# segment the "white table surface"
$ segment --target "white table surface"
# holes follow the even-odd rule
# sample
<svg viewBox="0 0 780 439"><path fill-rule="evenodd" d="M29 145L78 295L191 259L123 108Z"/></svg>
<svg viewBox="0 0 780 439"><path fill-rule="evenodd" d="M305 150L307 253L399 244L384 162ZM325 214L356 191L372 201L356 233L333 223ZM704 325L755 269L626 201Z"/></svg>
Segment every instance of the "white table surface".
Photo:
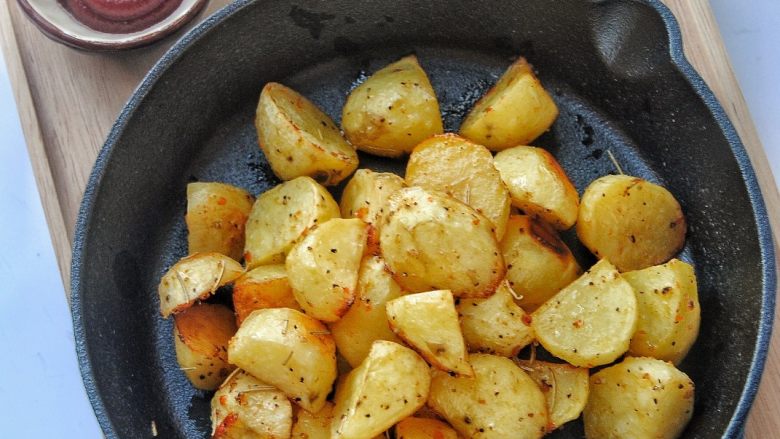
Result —
<svg viewBox="0 0 780 439"><path fill-rule="evenodd" d="M70 316L21 129L4 62L0 68L0 207L0 280L0 343L4 352L0 367L0 418L3 422L2 438L100 438L101 434L83 388L76 360ZM780 69L780 51L775 48L780 39L780 3L776 0L753 0L748 4L732 0L711 0L738 78L767 153L775 176L780 175L780 103L780 89L777 85L777 73Z"/></svg>

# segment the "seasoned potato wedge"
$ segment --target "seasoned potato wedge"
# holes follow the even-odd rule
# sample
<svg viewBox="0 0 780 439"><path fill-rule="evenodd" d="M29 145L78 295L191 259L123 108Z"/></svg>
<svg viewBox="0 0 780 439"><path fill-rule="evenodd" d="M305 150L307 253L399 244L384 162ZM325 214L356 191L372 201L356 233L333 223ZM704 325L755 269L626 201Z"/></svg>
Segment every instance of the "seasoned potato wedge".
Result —
<svg viewBox="0 0 780 439"><path fill-rule="evenodd" d="M292 425L292 406L284 393L241 370L236 370L220 387L214 395L211 402L212 439L275 439L289 438Z"/></svg>
<svg viewBox="0 0 780 439"><path fill-rule="evenodd" d="M449 289L457 297L488 297L493 293L504 276L505 266L489 221L470 207L441 193L415 187L398 190L388 200L386 217L380 232L380 243L382 254L395 279L403 289L413 292L421 292L439 289Z"/></svg>
<svg viewBox="0 0 780 439"><path fill-rule="evenodd" d="M577 235L581 242L600 258L609 259L621 272L641 269L664 263L670 259L683 247L686 231L686 221L679 204L672 194L664 188L639 178L623 175L612 175L598 178L588 186L583 195L577 225Z"/></svg>
<svg viewBox="0 0 780 439"><path fill-rule="evenodd" d="M331 219L340 217L338 205L328 191L309 177L300 177L279 185L259 196L253 207L246 225L245 263L248 269L262 265L282 263L290 249L300 236L310 228Z"/></svg>
<svg viewBox="0 0 780 439"><path fill-rule="evenodd" d="M700 324L700 310L695 272L689 264L676 259L672 260L665 264L623 274L624 279L633 287L637 297L639 316L636 330L629 347L629 353L634 356L646 356L672 362L676 364L682 361L697 338Z"/></svg>
<svg viewBox="0 0 780 439"><path fill-rule="evenodd" d="M523 348L534 340L534 335L530 325L530 316L519 306L515 303L510 288L506 282L502 282L494 295L486 299L459 299L459 303L456 308L459 314L463 337L470 352L481 352L510 357L514 356Z"/></svg>
<svg viewBox="0 0 780 439"><path fill-rule="evenodd" d="M374 342L368 355L361 365L351 371L337 388L335 398L334 421L331 428L331 439L362 439L382 433L397 422L409 416L423 406L428 395L430 386L430 373L427 364L412 350L394 342L379 340Z"/></svg>
<svg viewBox="0 0 780 439"><path fill-rule="evenodd" d="M420 353L428 362L439 369L460 375L473 376L473 372L469 363L465 343L462 336L452 294L449 290L440 290L403 296L387 302L386 307L387 316L391 329L401 338Z"/></svg>
<svg viewBox="0 0 780 439"><path fill-rule="evenodd" d="M495 166L509 191L513 205L522 210L529 215L538 217L549 223L559 230L569 229L576 222L579 205L579 197L575 188L562 168L554 157L544 149L530 146L518 146L503 151L497 154L494 159Z"/></svg>
<svg viewBox="0 0 780 439"><path fill-rule="evenodd" d="M381 257L373 256L364 259L361 263L357 285L355 301L341 319L331 324L330 328L339 352L352 367L357 367L366 357L374 341L379 340L386 340L401 343L400 339L393 333L389 326L385 309L385 304L390 300L401 297L404 293L385 268L385 263Z"/></svg>
<svg viewBox="0 0 780 439"><path fill-rule="evenodd" d="M628 357L622 362L602 370L590 377L590 397L583 413L586 438L592 439L615 439L622 438L643 439L673 439L679 437L692 415L694 400L694 384L686 374L675 368L672 364L657 359Z"/></svg>
<svg viewBox="0 0 780 439"><path fill-rule="evenodd" d="M508 222L507 231L500 245L507 268L506 278L510 286L520 297L517 303L529 311L534 310L579 276L583 272L568 247L548 225L534 218L524 215L512 215Z"/></svg>
<svg viewBox="0 0 780 439"><path fill-rule="evenodd" d="M311 413L305 410L299 410L297 414L297 418L292 428L291 439L330 439L330 432L334 406L331 402L326 402L322 409L315 413Z"/></svg>
<svg viewBox="0 0 780 439"><path fill-rule="evenodd" d="M236 317L236 322L240 326L243 320L256 309L273 308L288 308L301 310L292 292L284 265L274 265L260 266L248 272L236 280L233 287L233 301Z"/></svg>
<svg viewBox="0 0 780 439"><path fill-rule="evenodd" d="M354 300L360 265L365 248L367 233L367 226L361 219L344 219L336 218L310 229L304 238L292 248L286 260L286 268L294 296L303 310L309 315L326 322L335 322L347 311Z"/></svg>
<svg viewBox="0 0 780 439"><path fill-rule="evenodd" d="M453 377L444 371L433 370L428 405L441 415L463 436L469 438L541 438L547 431L548 418L545 397L534 381L508 358L482 354L474 354L469 358L476 377Z"/></svg>
<svg viewBox="0 0 780 439"><path fill-rule="evenodd" d="M575 367L568 364L551 363L540 361L517 360L517 364L535 381L545 395L548 409L551 428L557 428L565 423L578 418L583 410L588 399L589 391L589 374L588 369Z"/></svg>
<svg viewBox="0 0 780 439"><path fill-rule="evenodd" d="M442 133L443 127L437 99L433 89L424 71L415 56L407 56L374 73L350 93L342 111L342 126L347 139L360 150L381 156L396 157L409 152L421 141L432 135Z"/></svg>
<svg viewBox="0 0 780 439"><path fill-rule="evenodd" d="M261 93L257 109L255 122L260 146L275 174L282 180L289 180L302 176L310 176L323 185L335 185L353 172L358 167L358 157L356 151L343 137L339 129L328 115L323 112L307 99L291 89L280 84L271 82L265 85Z"/></svg>
<svg viewBox="0 0 780 439"><path fill-rule="evenodd" d="M332 337L325 326L315 319L295 310L284 308L268 308L254 311L243 323L229 344L228 351L228 358L230 362L258 378L277 387L301 407L311 412L317 412L322 408L336 378L336 348Z"/></svg>
<svg viewBox="0 0 780 439"><path fill-rule="evenodd" d="M476 144L454 134L444 134L429 138L416 146L409 158L406 170L405 178L408 186L419 186L429 190L441 191L467 204L490 220L494 227L498 240L503 236L510 210L510 202L509 193L493 163L493 156L484 146Z"/></svg>
<svg viewBox="0 0 780 439"><path fill-rule="evenodd" d="M376 228L380 227L385 211L385 205L388 198L393 192L406 186L404 180L397 175L391 173L375 172L369 169L358 169L345 187L340 202L341 214L343 218L359 218Z"/></svg>
<svg viewBox="0 0 780 439"><path fill-rule="evenodd" d="M532 326L540 343L552 354L576 366L591 367L610 363L627 351L630 339L635 331L637 319L637 302L633 289L607 260L601 260L582 276L547 301L532 314Z"/></svg>
<svg viewBox="0 0 780 439"><path fill-rule="evenodd" d="M204 299L213 294L218 288L231 282L242 275L244 271L242 266L234 260L224 255L217 253L197 253L181 259L168 270L162 277L158 286L161 314L166 318L173 313L177 313L193 305L196 301Z"/></svg>
<svg viewBox="0 0 780 439"><path fill-rule="evenodd" d="M227 346L230 339L237 330L233 314L230 309L223 305L202 303L189 308L174 316L174 341L177 359L180 367L195 388L206 390L214 390L222 383L234 367L228 363L227 352Z"/></svg>
<svg viewBox="0 0 780 439"><path fill-rule="evenodd" d="M511 147L530 143L548 129L554 122L558 114L557 106L533 73L532 66L522 57L512 64L495 85L474 106L461 125L460 134L495 151L499 151Z"/></svg>
<svg viewBox="0 0 780 439"><path fill-rule="evenodd" d="M396 424L395 429L395 435L396 439L458 439L457 432L444 422L435 419L425 418L409 417Z"/></svg>
<svg viewBox="0 0 780 439"><path fill-rule="evenodd" d="M194 182L187 185L187 210L185 218L188 231L188 253L214 252L221 253L237 260L241 260L244 244L244 235L245 225L255 198L245 190L224 183L204 182Z"/></svg>

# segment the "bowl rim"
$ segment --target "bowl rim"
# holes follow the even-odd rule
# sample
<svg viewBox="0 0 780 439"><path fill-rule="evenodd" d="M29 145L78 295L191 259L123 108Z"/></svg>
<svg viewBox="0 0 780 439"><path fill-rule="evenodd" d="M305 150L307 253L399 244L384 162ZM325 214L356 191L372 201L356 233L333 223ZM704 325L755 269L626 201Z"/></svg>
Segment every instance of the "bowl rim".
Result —
<svg viewBox="0 0 780 439"><path fill-rule="evenodd" d="M777 284L776 258L772 231L767 210L758 181L747 151L723 108L711 90L686 58L683 49L682 33L677 20L669 8L659 0L630 0L650 6L661 18L668 36L668 49L672 63L686 79L711 113L726 139L734 156L744 181L755 219L762 262L762 300L755 349L746 378L745 384L722 438L734 439L743 438L745 422L756 396L767 357L774 318ZM82 311L80 270L98 188L116 144L120 139L129 120L150 90L171 66L180 59L191 45L212 31L220 24L242 9L261 0L235 0L214 13L184 35L156 62L127 102L112 127L105 143L99 153L89 178L78 214L74 239L71 272L71 307L77 356L86 391L101 427L107 438L119 438L112 424L96 385L89 357Z"/></svg>

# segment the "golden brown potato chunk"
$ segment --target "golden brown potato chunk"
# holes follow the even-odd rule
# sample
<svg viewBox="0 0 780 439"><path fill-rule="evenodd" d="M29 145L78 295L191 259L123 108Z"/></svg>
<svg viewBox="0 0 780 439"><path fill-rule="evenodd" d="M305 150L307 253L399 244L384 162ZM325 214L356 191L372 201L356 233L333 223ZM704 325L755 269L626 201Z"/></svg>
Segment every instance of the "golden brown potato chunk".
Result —
<svg viewBox="0 0 780 439"><path fill-rule="evenodd" d="M579 198L576 190L565 172L554 157L544 149L528 146L518 146L499 152L494 159L494 163L509 191L513 205L522 210L529 215L538 217L549 223L559 230L569 229L576 222L579 205Z"/></svg>
<svg viewBox="0 0 780 439"><path fill-rule="evenodd" d="M203 303L192 307L174 316L174 340L177 359L180 367L195 388L206 390L214 390L220 385L234 368L228 361L226 349L229 341L237 330L233 314L230 309L223 305Z"/></svg>
<svg viewBox="0 0 780 439"><path fill-rule="evenodd" d="M499 240L504 234L510 209L509 193L493 163L493 156L484 146L476 144L454 134L443 134L427 139L414 148L407 165L405 177L408 186L419 186L429 190L441 191L467 204L490 220L494 227L496 236Z"/></svg>
<svg viewBox="0 0 780 439"><path fill-rule="evenodd" d="M386 201L393 192L406 186L404 180L397 175L390 173L375 172L368 169L358 169L345 187L340 202L341 214L343 218L359 218L378 229L384 217Z"/></svg>
<svg viewBox="0 0 780 439"><path fill-rule="evenodd" d="M261 93L257 109L255 122L260 146L275 174L282 180L289 180L302 176L310 176L323 185L335 185L353 172L358 167L358 159L356 151L342 136L340 131L331 118L304 97L291 89L280 84L271 82L265 85Z"/></svg>
<svg viewBox="0 0 780 439"><path fill-rule="evenodd" d="M458 439L457 432L444 422L435 419L425 418L409 417L396 424L395 429L395 435L396 439Z"/></svg>
<svg viewBox="0 0 780 439"><path fill-rule="evenodd" d="M292 293L284 265L274 265L260 266L246 273L234 282L233 291L233 301L236 317L236 322L240 326L244 319L256 309L273 308L288 308L301 310Z"/></svg>
<svg viewBox="0 0 780 439"><path fill-rule="evenodd" d="M657 359L628 357L620 363L602 370L590 377L590 397L583 413L586 438L591 439L673 439L679 437L692 416L694 400L694 384L686 374L675 368L672 364Z"/></svg>
<svg viewBox="0 0 780 439"><path fill-rule="evenodd" d="M334 405L330 402L326 402L323 408L314 414L302 409L297 412L296 420L292 428L291 439L330 439L330 433Z"/></svg>
<svg viewBox="0 0 780 439"><path fill-rule="evenodd" d="M187 185L187 212L185 218L188 231L188 253L214 252L221 253L237 260L241 260L244 244L244 231L246 222L255 198L245 190L223 183L195 182Z"/></svg>
<svg viewBox="0 0 780 439"><path fill-rule="evenodd" d="M574 281L583 272L568 247L549 226L538 220L525 215L514 215L509 218L506 234L500 244L507 269L506 278L512 288L520 298L517 303L529 311L533 311L567 285Z"/></svg>
<svg viewBox="0 0 780 439"><path fill-rule="evenodd" d="M342 126L347 139L360 150L381 156L396 157L409 152L420 142L431 135L442 133L443 129L439 106L435 93L425 73L415 56L407 56L376 72L350 93L342 112Z"/></svg>
<svg viewBox="0 0 780 439"><path fill-rule="evenodd" d="M639 317L636 331L631 341L629 351L630 355L652 357L677 364L682 361L697 338L700 324L700 309L696 279L693 267L677 259L673 259L665 264L623 274L624 279L634 288L638 302Z"/></svg>
<svg viewBox="0 0 780 439"><path fill-rule="evenodd" d="M598 178L587 187L582 198L577 225L577 234L581 242L600 258L609 259L621 272L641 269L664 263L673 257L684 245L686 230L686 221L679 204L672 194L664 188L639 178L623 175L612 175Z"/></svg>
<svg viewBox="0 0 780 439"><path fill-rule="evenodd" d="M540 361L516 360L517 364L535 381L545 395L552 428L557 428L570 421L578 418L583 410L588 399L589 391L589 374L588 369L575 367L568 364L551 363Z"/></svg>
<svg viewBox="0 0 780 439"><path fill-rule="evenodd" d="M518 145L527 145L547 130L554 122L558 114L557 106L536 77L530 65L524 58L520 58L512 64L499 80L475 105L466 117L460 128L461 135L487 147L494 151L498 151Z"/></svg>
<svg viewBox="0 0 780 439"><path fill-rule="evenodd" d="M161 279L157 289L160 300L161 315L166 318L170 315L181 311L193 305L196 301L205 299L213 294L220 287L230 283L243 274L243 268L239 263L224 255L217 253L197 253L181 259L169 269Z"/></svg>

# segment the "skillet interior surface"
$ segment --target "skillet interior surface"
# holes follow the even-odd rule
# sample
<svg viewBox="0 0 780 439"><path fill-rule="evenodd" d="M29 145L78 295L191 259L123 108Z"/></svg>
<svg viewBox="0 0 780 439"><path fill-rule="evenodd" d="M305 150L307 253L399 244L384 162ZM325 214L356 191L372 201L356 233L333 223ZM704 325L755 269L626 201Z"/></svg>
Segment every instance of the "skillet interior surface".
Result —
<svg viewBox="0 0 780 439"><path fill-rule="evenodd" d="M655 1L528 0L512 2L378 1L287 2L242 0L233 4L184 37L155 67L122 113L96 164L81 211L74 252L72 300L78 352L86 387L107 437L149 437L153 420L160 437L209 437L209 393L193 390L175 361L171 321L160 318L156 287L163 272L186 253L185 191L188 181L224 181L260 194L277 182L258 147L252 118L260 90L267 81L280 81L310 98L338 122L347 92L373 71L406 54L416 53L439 97L447 131L455 130L473 102L487 90L515 57L523 54L534 66L562 112L552 129L534 143L550 150L568 172L580 194L591 180L617 171L605 151L611 151L624 172L663 184L680 200L689 223L687 244L679 257L695 265L702 308L701 336L681 367L697 384L695 412L684 438L736 437L752 400L763 363L773 305L774 261L766 213L744 151L711 95L682 59L679 36L668 10ZM403 173L404 162L361 155L361 166ZM583 437L579 420L550 436L558 438ZM595 262L569 234L565 236L583 265Z"/></svg>

